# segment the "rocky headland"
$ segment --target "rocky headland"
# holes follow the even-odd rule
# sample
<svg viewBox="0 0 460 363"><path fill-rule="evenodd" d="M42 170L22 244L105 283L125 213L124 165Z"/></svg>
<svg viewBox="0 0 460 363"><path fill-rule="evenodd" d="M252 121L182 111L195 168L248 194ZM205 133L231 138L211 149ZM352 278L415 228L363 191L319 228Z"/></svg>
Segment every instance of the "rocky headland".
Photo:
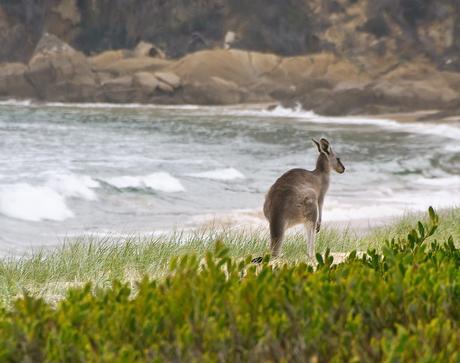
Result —
<svg viewBox="0 0 460 363"><path fill-rule="evenodd" d="M0 99L31 99L41 101L222 105L226 104L279 102L287 106L299 105L324 115L378 114L424 110L440 110L445 117L460 112L460 5L454 0L433 1L421 0L361 0L265 2L215 1L102 1L53 0L42 6L40 1L0 1Z"/></svg>

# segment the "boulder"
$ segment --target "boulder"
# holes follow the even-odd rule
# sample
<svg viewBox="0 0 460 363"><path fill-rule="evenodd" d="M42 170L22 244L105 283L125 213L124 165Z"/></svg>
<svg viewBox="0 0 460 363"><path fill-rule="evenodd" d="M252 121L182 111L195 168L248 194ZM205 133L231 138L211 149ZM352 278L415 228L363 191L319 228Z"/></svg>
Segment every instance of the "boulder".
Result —
<svg viewBox="0 0 460 363"><path fill-rule="evenodd" d="M460 99L460 94L456 89L450 88L441 75L433 76L426 79L390 81L383 79L374 82L352 83L343 83L336 86L332 91L320 93L304 98L302 104L305 109L313 109L317 113L334 116L354 114L367 114L408 112L418 110L446 109Z"/></svg>
<svg viewBox="0 0 460 363"><path fill-rule="evenodd" d="M374 105L377 103L375 93L369 92L369 88L360 86L355 88L351 87L343 89L336 89L331 92L326 92L316 95L317 99L315 100L315 104L308 105L303 102L302 106L307 109L313 109L316 113L325 115L336 116L351 114L355 114L366 113L370 105Z"/></svg>
<svg viewBox="0 0 460 363"><path fill-rule="evenodd" d="M162 82L157 79L153 74L146 72L137 72L133 77L133 85L136 87L140 88L144 94L149 95L153 93L160 86Z"/></svg>
<svg viewBox="0 0 460 363"><path fill-rule="evenodd" d="M239 87L261 92L262 99L267 94L278 89L288 89L294 85L297 89L304 82L308 83L312 79L322 79L333 84L349 79L359 81L365 81L369 79L369 75L347 60L328 53L323 53L312 55L283 58L273 54L245 51L235 49L225 50L218 49L210 51L202 51L191 54L178 61L167 69L175 73L182 79L183 83L207 83L212 76L236 83Z"/></svg>
<svg viewBox="0 0 460 363"><path fill-rule="evenodd" d="M107 55L105 58L92 59L91 62L93 70L100 72L108 72L115 76L121 76L131 74L131 75L137 72L152 72L159 71L171 64L171 62L163 59L148 57L122 58L115 59L115 56L112 58Z"/></svg>
<svg viewBox="0 0 460 363"><path fill-rule="evenodd" d="M165 59L166 57L165 53L158 47L155 45L151 43L143 41L140 41L134 50L134 55L137 57L152 57L156 58Z"/></svg>
<svg viewBox="0 0 460 363"><path fill-rule="evenodd" d="M21 63L7 63L0 65L0 96L5 96L15 98L33 98L37 97L36 91L30 82L26 79L25 74L27 70L27 66Z"/></svg>
<svg viewBox="0 0 460 363"><path fill-rule="evenodd" d="M140 92L136 90L133 86L133 78L130 76L124 76L105 81L102 85L102 93L103 95L102 100L106 102L121 103L132 103L138 101Z"/></svg>
<svg viewBox="0 0 460 363"><path fill-rule="evenodd" d="M236 83L228 81L218 77L213 77L206 82L200 82L196 81L188 84L184 84L182 94L184 102L189 104L210 105L237 104L244 102L247 97L247 91L239 87Z"/></svg>
<svg viewBox="0 0 460 363"><path fill-rule="evenodd" d="M118 61L129 57L129 51L120 49L122 50L114 50L106 51L90 57L88 57L88 60L91 65L92 69L96 71L104 70L107 66L114 63Z"/></svg>
<svg viewBox="0 0 460 363"><path fill-rule="evenodd" d="M399 110L424 109L430 109L443 108L448 106L448 104L459 98L458 92L452 89L439 79L431 78L423 80L411 81L389 82L384 80L378 82L373 86L372 91L379 95L380 102L384 104L393 106Z"/></svg>
<svg viewBox="0 0 460 363"><path fill-rule="evenodd" d="M174 87L173 87L169 84L158 80L158 89L163 92L169 94L175 93L174 92Z"/></svg>
<svg viewBox="0 0 460 363"><path fill-rule="evenodd" d="M45 33L39 42L29 63L27 72L25 74L26 77L36 90L40 99L51 101L65 101L69 102L82 101L91 101L96 91L96 79L86 58L82 53L78 52L55 36L47 33Z"/></svg>
<svg viewBox="0 0 460 363"><path fill-rule="evenodd" d="M179 88L181 85L181 79L175 73L169 72L157 72L153 75L160 81L170 86L174 89Z"/></svg>
<svg viewBox="0 0 460 363"><path fill-rule="evenodd" d="M342 57L339 57L331 53L323 52L323 53L285 58L280 65L280 69L286 76L290 82L297 82L301 79L320 78L325 78L337 81L364 80L369 79L368 75L360 70L358 66L354 64L349 60Z"/></svg>
<svg viewBox="0 0 460 363"><path fill-rule="evenodd" d="M97 72L96 75L96 80L99 85L105 83L105 82L110 80L114 78L110 73L106 72Z"/></svg>
<svg viewBox="0 0 460 363"><path fill-rule="evenodd" d="M304 108L312 109L314 104L315 106L319 91L324 91L328 93L336 86L336 82L333 80L325 78L321 78L311 77L312 78L301 79L297 82L290 84L280 84L271 91L270 92L271 97L285 105L297 104L298 103L304 104Z"/></svg>
<svg viewBox="0 0 460 363"><path fill-rule="evenodd" d="M216 49L196 52L186 56L168 69L176 74L185 82L197 82L201 83L209 81L210 77L217 77L234 82L240 86L247 86L253 83L260 81L260 78L275 71L280 62L280 57L273 55L232 49L228 50Z"/></svg>
<svg viewBox="0 0 460 363"><path fill-rule="evenodd" d="M121 77L110 79L102 83L102 86L106 88L128 88L132 86L133 84L133 77L129 76L124 76L122 77Z"/></svg>

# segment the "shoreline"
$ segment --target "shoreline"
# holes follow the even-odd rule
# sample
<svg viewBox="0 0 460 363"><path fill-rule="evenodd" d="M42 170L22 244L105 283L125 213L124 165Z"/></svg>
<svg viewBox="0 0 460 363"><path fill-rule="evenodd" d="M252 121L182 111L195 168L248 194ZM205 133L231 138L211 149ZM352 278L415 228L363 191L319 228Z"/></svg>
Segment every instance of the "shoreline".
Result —
<svg viewBox="0 0 460 363"><path fill-rule="evenodd" d="M293 107L284 107L281 103L276 101L268 102L251 102L215 105L216 104L190 104L138 103L117 103L95 102L62 102L46 101L31 99L20 99L0 98L0 107L4 106L9 107L43 107L97 109L164 109L197 110L201 108L206 109L234 109L237 111L246 110L251 111L270 112L279 107L288 110L306 112L314 112L311 110L306 110ZM426 110L416 110L405 112L399 112L389 113L385 112L372 114L368 113L358 114L347 114L332 116L316 114L321 117L355 117L359 119L368 119L391 120L396 121L402 124L407 123L425 122L440 123L460 123L460 111L443 116L443 111L439 109L428 109ZM428 120L432 115L436 118Z"/></svg>

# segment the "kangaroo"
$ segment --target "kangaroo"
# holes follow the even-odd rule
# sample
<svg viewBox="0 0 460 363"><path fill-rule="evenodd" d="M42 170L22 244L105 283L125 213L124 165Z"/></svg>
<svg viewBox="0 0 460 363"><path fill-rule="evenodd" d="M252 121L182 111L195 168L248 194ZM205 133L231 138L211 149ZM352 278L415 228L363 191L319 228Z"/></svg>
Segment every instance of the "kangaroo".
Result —
<svg viewBox="0 0 460 363"><path fill-rule="evenodd" d="M274 258L279 255L285 231L291 227L300 224L305 224L308 254L310 258L314 257L315 251L315 233L319 232L321 224L324 198L329 186L331 168L342 175L346 168L332 150L329 142L322 137L319 142L313 139L312 140L317 147L319 152L315 170L311 171L299 168L290 170L277 179L267 193L263 209L270 226L271 246L271 253Z"/></svg>

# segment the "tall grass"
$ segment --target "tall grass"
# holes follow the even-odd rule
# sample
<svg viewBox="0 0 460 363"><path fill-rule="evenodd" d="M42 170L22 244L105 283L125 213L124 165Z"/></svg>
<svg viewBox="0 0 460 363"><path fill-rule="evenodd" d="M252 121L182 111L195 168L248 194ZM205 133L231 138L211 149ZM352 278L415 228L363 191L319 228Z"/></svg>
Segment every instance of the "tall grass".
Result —
<svg viewBox="0 0 460 363"><path fill-rule="evenodd" d="M122 239L110 237L100 238L90 236L76 240L66 241L62 246L47 250L38 251L29 256L0 259L0 300L8 304L16 297L20 296L26 291L35 296L41 296L51 301L59 300L70 287L78 286L90 281L98 288L111 286L112 281L116 279L134 284L144 275L154 278L162 278L168 270L169 261L172 257L192 253L202 258L214 245L216 241L221 241L229 250L229 256L236 259L251 256L261 256L268 253L269 237L266 230L238 230L227 228L198 229L192 233L178 232L171 235L147 238L134 236ZM362 251L371 248L379 249L385 241L391 238L405 237L421 215L408 215L382 228L373 229L361 236L350 228L343 229L325 228L317 235L316 250L322 254L327 248L336 253L342 253L354 250ZM292 263L307 262L305 239L302 233L296 232L288 235L283 245L281 261ZM460 240L460 208L441 211L439 229L434 237L443 240L452 235L457 244Z"/></svg>
<svg viewBox="0 0 460 363"><path fill-rule="evenodd" d="M167 277L163 279L144 278L136 284L134 292L129 284L115 280L110 289L96 289L90 284L70 290L57 305L26 295L6 308L0 306L0 361L13 362L284 362L460 362L460 274L460 248L456 248L452 237L435 243L433 239L439 225L438 215L430 208L430 221L416 223L407 236L384 243L380 252L371 249L361 255L352 252L343 263L335 264L328 250L322 255L316 254L316 267L303 263L272 263L267 255L258 265L251 262L251 257L236 260L224 243L214 243L204 257L191 254L171 259Z"/></svg>

